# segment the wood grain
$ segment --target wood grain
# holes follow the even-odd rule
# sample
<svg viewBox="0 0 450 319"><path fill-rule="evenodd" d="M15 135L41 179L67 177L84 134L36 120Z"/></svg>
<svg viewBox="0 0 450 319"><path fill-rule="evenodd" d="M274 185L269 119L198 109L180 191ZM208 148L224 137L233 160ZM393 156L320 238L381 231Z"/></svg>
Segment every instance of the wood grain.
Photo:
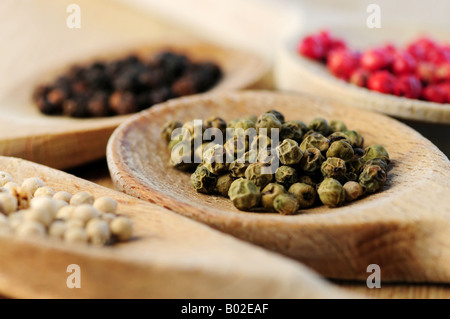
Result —
<svg viewBox="0 0 450 319"><path fill-rule="evenodd" d="M107 156L112 178L117 188L129 194L163 206L222 231L301 261L325 276L332 278L365 280L367 276L366 269L369 264L379 264L382 270L384 281L435 282L450 282L450 272L447 266L450 256L450 247L446 230L450 225L450 201L447 195L450 189L450 162L437 148L415 131L397 121L382 115L351 108L336 102L327 102L303 95L251 91L242 93L211 94L181 99L166 103L137 115L128 120L117 129L109 142ZM228 199L204 195L195 192L189 183L189 174L170 168L167 147L158 135L163 124L172 119L184 121L216 115L228 120L251 114L260 114L274 107L286 115L288 120L301 119L307 122L318 116L330 119L344 119L350 129L358 130L365 138L366 145L378 143L385 146L390 154L392 161L387 183L383 191L338 209L330 209L322 206L304 211L300 215L292 216L241 212L234 208Z"/></svg>
<svg viewBox="0 0 450 319"><path fill-rule="evenodd" d="M20 182L29 177L36 176L41 178L56 191L65 190L74 193L81 190L91 191L95 196L109 196L119 201L118 214L130 217L134 225L134 236L131 241L108 247L97 247L82 245L71 245L49 239L27 240L4 235L0 235L0 292L8 296L26 298L344 298L358 295L343 292L325 281L302 265L242 242L162 208L47 167L15 158L0 157L0 167L13 175L15 181ZM65 281L69 275L66 271L69 264L78 264L81 269L81 289L68 289Z"/></svg>

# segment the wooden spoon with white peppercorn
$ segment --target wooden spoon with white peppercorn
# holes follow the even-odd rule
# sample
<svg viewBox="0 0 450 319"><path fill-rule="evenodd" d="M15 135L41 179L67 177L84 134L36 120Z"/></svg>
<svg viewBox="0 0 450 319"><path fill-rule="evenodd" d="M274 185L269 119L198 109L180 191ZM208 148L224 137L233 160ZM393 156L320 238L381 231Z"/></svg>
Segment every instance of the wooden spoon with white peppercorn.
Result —
<svg viewBox="0 0 450 319"><path fill-rule="evenodd" d="M18 185L28 178L37 177L56 192L63 191L73 194L86 190L97 198L105 196L115 199L118 203L117 214L131 218L135 232L130 241L104 247L81 244L73 244L49 238L19 238L13 235L0 235L0 291L3 295L22 298L229 298L344 298L353 297L335 288L301 265L288 259L276 255L223 234L157 206L44 166L16 158L0 157L0 166L2 170L10 173ZM81 289L67 289L68 265L79 265L81 272ZM65 198L63 192L57 197Z"/></svg>

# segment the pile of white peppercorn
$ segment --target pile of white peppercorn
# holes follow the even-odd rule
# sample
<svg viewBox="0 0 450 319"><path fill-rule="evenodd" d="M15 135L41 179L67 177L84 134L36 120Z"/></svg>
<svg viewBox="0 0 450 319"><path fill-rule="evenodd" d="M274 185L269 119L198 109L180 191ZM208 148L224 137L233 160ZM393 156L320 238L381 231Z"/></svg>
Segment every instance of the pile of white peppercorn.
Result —
<svg viewBox="0 0 450 319"><path fill-rule="evenodd" d="M88 243L96 245L108 245L116 242L129 240L132 236L132 224L129 218L116 215L117 203L114 199L107 197L95 198L90 192L82 191L73 195L65 191L56 192L51 188L45 185L41 179L36 177L28 178L20 185L14 182L10 174L6 172L0 172L0 234L13 234L19 237L43 237L47 236L59 239L69 243Z"/></svg>

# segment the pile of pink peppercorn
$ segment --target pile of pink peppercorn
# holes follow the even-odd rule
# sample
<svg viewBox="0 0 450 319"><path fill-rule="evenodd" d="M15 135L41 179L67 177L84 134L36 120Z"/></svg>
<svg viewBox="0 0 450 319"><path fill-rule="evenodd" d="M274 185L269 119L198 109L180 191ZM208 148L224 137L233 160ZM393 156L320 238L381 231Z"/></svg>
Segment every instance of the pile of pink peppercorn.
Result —
<svg viewBox="0 0 450 319"><path fill-rule="evenodd" d="M320 31L305 37L299 41L297 49L298 53L306 57L325 64L328 70L335 76L352 84L382 93L414 99L419 99L439 103L450 103L450 44L440 43L428 37L423 36L403 47L397 47L391 43L367 49L363 52L350 48L344 40L332 36L329 31Z"/></svg>

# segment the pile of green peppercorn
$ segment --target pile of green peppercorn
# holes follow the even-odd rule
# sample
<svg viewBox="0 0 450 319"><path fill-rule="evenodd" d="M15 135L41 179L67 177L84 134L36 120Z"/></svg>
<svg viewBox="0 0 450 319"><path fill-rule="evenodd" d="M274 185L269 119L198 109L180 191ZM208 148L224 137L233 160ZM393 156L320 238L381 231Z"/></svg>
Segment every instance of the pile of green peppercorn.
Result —
<svg viewBox="0 0 450 319"><path fill-rule="evenodd" d="M329 123L323 118L315 118L307 125L301 121L286 121L283 114L275 110L271 110L257 117L251 116L227 122L218 117L209 118L204 121L192 121L184 123L173 121L166 123L162 130L162 137L168 143L171 154L171 163L175 168L193 172L190 179L192 185L197 192L208 194L219 194L229 198L237 209L247 211L275 211L284 215L292 215L303 209L323 204L329 207L337 207L366 195L374 193L381 189L386 181L388 166L390 162L389 155L382 145L370 145L364 149L364 139L357 131L347 129L345 122L334 120ZM212 141L205 132L209 129L222 133L225 138ZM201 144L194 148L194 138L201 138ZM233 128L233 134L226 138L225 132ZM242 134L253 130L256 134ZM273 132L279 133L276 139Z"/></svg>
<svg viewBox="0 0 450 319"><path fill-rule="evenodd" d="M210 62L194 62L185 55L168 51L164 51L146 58L130 55L110 61L99 61L83 66L75 65L52 82L44 85L37 86L33 93L33 101L41 112L48 115L61 115L80 118L89 117L102 117L134 113L172 98L203 92L213 87L222 78L222 70L217 64Z"/></svg>

